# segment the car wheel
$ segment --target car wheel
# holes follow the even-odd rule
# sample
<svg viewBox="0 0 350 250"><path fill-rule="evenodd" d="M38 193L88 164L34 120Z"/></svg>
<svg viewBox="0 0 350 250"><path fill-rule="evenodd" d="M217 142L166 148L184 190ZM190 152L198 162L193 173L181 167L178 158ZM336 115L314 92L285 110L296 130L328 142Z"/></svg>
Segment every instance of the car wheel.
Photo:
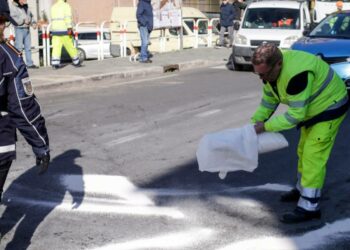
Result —
<svg viewBox="0 0 350 250"><path fill-rule="evenodd" d="M78 49L78 55L80 62L81 63L86 60L86 56L85 51L79 48Z"/></svg>

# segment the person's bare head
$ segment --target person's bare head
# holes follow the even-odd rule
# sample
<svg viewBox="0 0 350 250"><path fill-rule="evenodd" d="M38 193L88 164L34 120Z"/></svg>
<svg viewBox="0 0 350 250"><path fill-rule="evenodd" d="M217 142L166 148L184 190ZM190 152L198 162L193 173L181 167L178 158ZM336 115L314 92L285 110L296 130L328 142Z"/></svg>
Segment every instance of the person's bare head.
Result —
<svg viewBox="0 0 350 250"><path fill-rule="evenodd" d="M253 54L252 61L253 66L255 72L259 75L261 79L269 82L276 81L279 75L282 66L282 62L283 58L281 52L277 46L271 43L266 43L261 45L257 48Z"/></svg>

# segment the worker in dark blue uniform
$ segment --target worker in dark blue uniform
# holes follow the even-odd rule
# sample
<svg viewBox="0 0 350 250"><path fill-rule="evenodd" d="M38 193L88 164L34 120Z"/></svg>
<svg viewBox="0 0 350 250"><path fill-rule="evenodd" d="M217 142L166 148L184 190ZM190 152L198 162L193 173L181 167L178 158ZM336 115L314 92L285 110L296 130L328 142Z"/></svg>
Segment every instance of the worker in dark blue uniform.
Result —
<svg viewBox="0 0 350 250"><path fill-rule="evenodd" d="M16 158L16 128L19 130L26 140L31 145L36 158L36 163L39 167L39 174L44 173L48 168L50 159L49 148L49 141L44 119L41 114L40 107L33 92L31 81L28 74L27 69L20 52L8 42L4 38L4 31L7 21L14 22L9 15L9 12L7 0L0 0L0 201L7 176L13 160Z"/></svg>

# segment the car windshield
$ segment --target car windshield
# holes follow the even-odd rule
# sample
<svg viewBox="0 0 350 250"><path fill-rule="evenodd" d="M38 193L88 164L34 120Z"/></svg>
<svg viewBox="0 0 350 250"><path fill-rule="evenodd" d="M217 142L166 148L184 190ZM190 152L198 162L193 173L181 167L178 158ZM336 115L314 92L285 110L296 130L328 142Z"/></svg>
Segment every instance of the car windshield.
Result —
<svg viewBox="0 0 350 250"><path fill-rule="evenodd" d="M350 13L337 13L328 16L320 23L310 32L310 36L313 37L329 37L336 38L334 37L343 38L350 38Z"/></svg>
<svg viewBox="0 0 350 250"><path fill-rule="evenodd" d="M300 29L300 17L298 9L276 8L248 8L243 23L242 27L250 29Z"/></svg>

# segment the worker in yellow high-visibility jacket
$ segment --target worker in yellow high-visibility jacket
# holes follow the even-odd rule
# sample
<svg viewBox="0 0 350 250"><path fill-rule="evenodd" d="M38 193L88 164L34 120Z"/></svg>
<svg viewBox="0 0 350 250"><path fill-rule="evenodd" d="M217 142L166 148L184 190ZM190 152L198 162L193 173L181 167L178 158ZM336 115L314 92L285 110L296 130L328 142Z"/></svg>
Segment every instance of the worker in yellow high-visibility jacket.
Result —
<svg viewBox="0 0 350 250"><path fill-rule="evenodd" d="M277 132L295 127L301 128L301 133L297 151L298 157L298 180L295 188L281 196L281 201L287 202L298 201L296 209L292 212L283 215L282 221L286 223L296 223L321 218L320 206L321 190L324 184L327 163L340 125L343 121L349 105L349 100L345 84L326 62L315 56L306 52L289 50L283 52L274 45L268 43L258 47L254 53L252 59L254 70L264 82L262 100L252 119L255 124L256 133L267 131ZM271 116L281 102L289 107L284 114Z"/></svg>
<svg viewBox="0 0 350 250"><path fill-rule="evenodd" d="M51 63L54 69L60 68L62 46L64 46L69 55L72 59L73 65L77 67L81 65L78 55L78 51L74 46L72 37L73 33L73 29L72 12L70 5L64 0L57 0L55 4L51 7L51 26L50 30L52 34L52 44L53 48L52 53L52 59Z"/></svg>

